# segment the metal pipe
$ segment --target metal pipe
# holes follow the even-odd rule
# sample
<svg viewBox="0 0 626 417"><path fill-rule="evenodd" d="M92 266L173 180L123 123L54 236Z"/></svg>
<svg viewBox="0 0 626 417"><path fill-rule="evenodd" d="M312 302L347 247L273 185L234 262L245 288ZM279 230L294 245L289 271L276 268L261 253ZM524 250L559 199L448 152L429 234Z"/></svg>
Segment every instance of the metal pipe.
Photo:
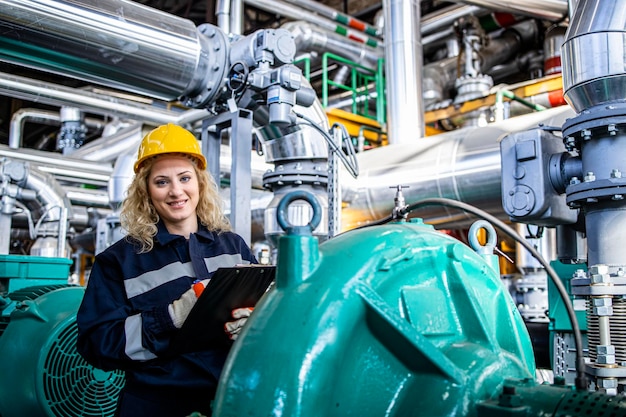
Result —
<svg viewBox="0 0 626 417"><path fill-rule="evenodd" d="M107 191L103 190L95 190L91 189L67 186L62 186L66 193L67 197L72 204L72 206L83 206L93 208L93 207L104 208L110 208L109 198L107 195Z"/></svg>
<svg viewBox="0 0 626 417"><path fill-rule="evenodd" d="M476 6L456 4L445 7L422 17L420 27L422 35L432 34L451 27L458 19L471 15L477 15L486 13L483 8Z"/></svg>
<svg viewBox="0 0 626 417"><path fill-rule="evenodd" d="M424 138L416 138L407 143L377 148L358 154L360 174L356 180L343 171L341 179L344 207L342 211L342 224L345 229L350 229L385 217L390 214L394 206L394 187L401 185L409 186L403 193L408 204L427 198L438 197L449 198L472 204L504 220L508 219L502 208L501 185L501 165L499 138L508 133L530 129L542 123L547 126L560 126L566 119L574 114L569 105L521 116L479 128L468 128ZM430 223L451 228L468 225L475 219L467 214L441 207L432 207L415 213Z"/></svg>
<svg viewBox="0 0 626 417"><path fill-rule="evenodd" d="M516 55L526 45L533 42L539 32L535 21L525 21L509 27L496 37L490 37L488 45L481 50L480 69L483 73L496 65L507 61ZM424 99L427 106L440 102L446 98L447 92L451 90L458 76L457 69L458 57L449 57L436 62L430 63L425 66L422 80Z"/></svg>
<svg viewBox="0 0 626 417"><path fill-rule="evenodd" d="M22 108L13 113L10 124L9 139L9 147L16 149L22 146L24 124L28 121L34 123L50 125L59 125L61 122L61 118L60 113L46 110L38 109ZM103 127L104 121L92 118L84 118L85 125L98 129Z"/></svg>
<svg viewBox="0 0 626 417"><path fill-rule="evenodd" d="M420 6L418 0L385 0L382 7L385 12L385 65L387 89L387 116L388 126L387 131L390 144L404 143L416 137L422 137L425 131L425 127L423 118L424 108L422 89L422 84L418 81L423 70L423 61L419 26L420 16Z"/></svg>
<svg viewBox="0 0 626 417"><path fill-rule="evenodd" d="M383 46L379 40L370 38L360 32L348 28L333 22L326 18L304 10L300 7L273 0L245 0L245 3L271 13L279 14L295 20L300 20L309 22L327 30L333 31L344 36L348 40L361 42L366 44L371 47L378 48Z"/></svg>
<svg viewBox="0 0 626 417"><path fill-rule="evenodd" d="M215 14L217 22L218 27L222 29L226 33L230 33L231 28L230 27L231 4L231 0L216 0L216 8Z"/></svg>
<svg viewBox="0 0 626 417"><path fill-rule="evenodd" d="M68 226L68 207L60 207L60 217L58 221L59 223L58 229L57 248L56 256L61 257L65 256L66 252L66 238Z"/></svg>
<svg viewBox="0 0 626 417"><path fill-rule="evenodd" d="M60 116L58 112L53 112L45 110L33 109L20 109L14 113L13 113L10 124L9 139L9 147L15 149L20 148L22 143L23 129L24 125L27 119L33 122L47 125L58 124L60 123Z"/></svg>
<svg viewBox="0 0 626 417"><path fill-rule="evenodd" d="M10 235L7 231L11 230L12 220L15 203L16 198L6 195L2 195L0 198L0 227L3 232L0 235L0 255L8 255L11 247L10 242L11 242Z"/></svg>
<svg viewBox="0 0 626 417"><path fill-rule="evenodd" d="M111 164L100 164L96 162L85 162L83 160L65 157L61 154L22 148L18 150L9 148L8 146L0 144L0 157L6 157L12 160L29 162L40 170L56 176L63 176L69 182L75 182L81 184L89 184L106 185L112 170Z"/></svg>
<svg viewBox="0 0 626 417"><path fill-rule="evenodd" d="M606 0L579 0L572 20L565 36L566 40L562 47L562 69L565 100L578 112L601 103L618 100L623 101L626 96L626 60L622 51L626 50L626 14L624 1Z"/></svg>
<svg viewBox="0 0 626 417"><path fill-rule="evenodd" d="M195 109L177 112L163 110L157 107L146 105L128 100L119 99L114 97L46 82L0 72L0 93L9 96L22 99L61 107L66 105L78 107L84 111L99 114L141 120L147 123L153 123L157 125L171 123L182 125L193 124L212 115L205 109Z"/></svg>
<svg viewBox="0 0 626 417"><path fill-rule="evenodd" d="M523 2L516 0L450 0L456 3L459 3L478 6L497 11L503 11L519 15L527 16L554 21L559 21L568 15L568 0L527 0Z"/></svg>
<svg viewBox="0 0 626 417"><path fill-rule="evenodd" d="M182 96L195 97L212 81L219 84L223 72L208 70L216 65L214 52L207 37L200 35L193 22L134 2L123 0L108 0L104 2L95 2L88 0L51 1L35 0L0 1L0 60L23 66L30 67L169 101Z"/></svg>
<svg viewBox="0 0 626 417"><path fill-rule="evenodd" d="M353 17L344 14L330 7L318 2L309 0L284 0L285 2L293 4L298 7L302 7L341 24L365 33L368 35L376 37L381 37L378 29Z"/></svg>
<svg viewBox="0 0 626 417"><path fill-rule="evenodd" d="M28 173L26 181L22 188L32 190L36 192L36 200L40 205L40 215L46 215L47 222L57 222L61 220L63 207L68 209L67 219L72 217L71 205L67 197L65 192L57 181L50 175L31 166L28 169Z"/></svg>
<svg viewBox="0 0 626 417"><path fill-rule="evenodd" d="M107 162L114 161L120 155L124 153L129 149L136 149L143 138L142 123L135 123L121 129L113 135L108 136L104 136L89 143L74 151L71 155L72 158L101 162Z"/></svg>
<svg viewBox="0 0 626 417"><path fill-rule="evenodd" d="M329 52L338 55L367 67L376 69L378 60L384 56L383 50L372 48L362 43L353 42L342 36L307 22L301 21L289 22L281 26L292 34L296 43L297 51L300 53L315 51L320 53Z"/></svg>
<svg viewBox="0 0 626 417"><path fill-rule="evenodd" d="M243 35L244 31L243 16L244 12L243 11L244 9L243 0L231 0L230 28L230 33L237 35Z"/></svg>

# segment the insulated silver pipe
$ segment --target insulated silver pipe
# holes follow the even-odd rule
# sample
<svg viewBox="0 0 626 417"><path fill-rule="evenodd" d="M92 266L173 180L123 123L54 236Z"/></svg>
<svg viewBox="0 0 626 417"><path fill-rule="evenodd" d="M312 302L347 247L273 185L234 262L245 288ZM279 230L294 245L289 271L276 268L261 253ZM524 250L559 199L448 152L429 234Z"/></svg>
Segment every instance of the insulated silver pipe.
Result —
<svg viewBox="0 0 626 417"><path fill-rule="evenodd" d="M156 107L114 97L46 82L0 72L0 94L22 99L55 106L75 106L86 112L139 120L157 125L171 123L182 125L191 124L211 116L209 112L203 109L198 109L176 112L164 110Z"/></svg>
<svg viewBox="0 0 626 417"><path fill-rule="evenodd" d="M245 0L245 3L271 13L279 14L286 17L296 20L306 21L330 31L337 31L340 27L342 32L348 35L352 30L352 33L361 33L340 25L326 18L296 6L279 1L271 0ZM382 42L375 40L375 41L368 39L366 35L359 36L355 35L356 39L362 39L363 43L369 43L371 47L382 48ZM355 42L346 36L345 38L347 42Z"/></svg>
<svg viewBox="0 0 626 417"><path fill-rule="evenodd" d="M477 6L456 4L458 5L454 5L448 6L422 17L420 28L422 35L430 34L451 28L458 19L471 15L477 15L486 14L486 11L482 8Z"/></svg>
<svg viewBox="0 0 626 417"><path fill-rule="evenodd" d="M113 161L120 155L127 152L130 149L136 150L143 137L142 123L135 123L121 129L113 135L101 137L79 148L70 155L74 158L81 159L90 161L105 162Z"/></svg>
<svg viewBox="0 0 626 417"><path fill-rule="evenodd" d="M626 6L624 1L606 0L579 0L571 22L565 36L565 42L562 47L562 69L565 99L577 112L602 103L617 100L623 100L626 96L626 58L623 52L626 48Z"/></svg>
<svg viewBox="0 0 626 417"><path fill-rule="evenodd" d="M504 220L509 220L502 208L501 185L501 163L499 139L508 133L527 130L536 127L541 123L547 126L561 126L568 117L572 117L574 113L568 105L518 117L478 128L466 128L434 136L422 138L415 137L411 142L377 148L358 154L360 174L356 180L343 171L341 179L344 207L342 211L342 226L347 230L389 216L394 206L395 187L399 185L408 186L403 192L407 204L411 204L426 198L439 197L449 198L472 204ZM455 228L469 225L475 218L461 212L442 207L435 206L416 211L415 216L424 218L426 222L450 228Z"/></svg>
<svg viewBox="0 0 626 417"><path fill-rule="evenodd" d="M169 101L182 96L196 96L211 82L220 83L224 68L216 72L214 67L220 63L207 37L200 35L193 22L131 1L123 0L111 0L95 2L90 0L47 1L40 0L0 0L0 60L67 76Z"/></svg>
<svg viewBox="0 0 626 417"><path fill-rule="evenodd" d="M378 59L383 58L384 54L382 50L372 48L362 43L354 42L340 35L307 22L301 21L284 23L281 27L289 31L294 37L298 53L311 52L317 52L321 53L328 52L338 55L369 68L377 68L378 63Z"/></svg>
<svg viewBox="0 0 626 417"><path fill-rule="evenodd" d="M226 33L231 33L237 35L243 34L243 0L217 0L215 8L215 13L217 20L217 25Z"/></svg>
<svg viewBox="0 0 626 417"><path fill-rule="evenodd" d="M36 167L41 171L52 174L56 177L62 176L66 181L82 184L92 184L105 186L113 170L111 164L102 164L95 162L87 162L83 160L66 157L58 153L54 153L22 148L18 149L13 149L0 144L0 157L5 157L13 160L27 162Z"/></svg>
<svg viewBox="0 0 626 417"><path fill-rule="evenodd" d="M40 216L45 216L45 221L52 222L62 220L62 210L67 207L69 219L72 215L70 202L65 192L57 181L52 176L29 165L26 182L23 186L24 189L35 191L37 196L35 200L41 204L41 209Z"/></svg>
<svg viewBox="0 0 626 417"><path fill-rule="evenodd" d="M450 0L454 2L483 7L488 9L520 15L555 21L561 20L568 15L568 0L527 0L523 1L515 0Z"/></svg>
<svg viewBox="0 0 626 417"><path fill-rule="evenodd" d="M72 204L72 206L78 205L79 206L105 208L110 208L109 198L106 191L100 190L95 190L77 187L73 187L63 186L67 197Z"/></svg>
<svg viewBox="0 0 626 417"><path fill-rule="evenodd" d="M348 16L326 5L316 1L310 0L282 0L284 1L306 9L325 17L335 22L337 22L363 32L371 36L377 37L381 36L376 28L351 16Z"/></svg>
<svg viewBox="0 0 626 417"><path fill-rule="evenodd" d="M230 28L230 33L237 35L243 35L244 31L244 25L243 21L244 7L243 0L231 0Z"/></svg>
<svg viewBox="0 0 626 417"><path fill-rule="evenodd" d="M387 90L387 118L388 124L387 131L390 144L404 143L424 135L425 128L423 119L424 109L422 98L422 86L419 80L422 73L423 62L420 29L420 6L418 0L384 0L383 5L385 16L385 63Z"/></svg>
<svg viewBox="0 0 626 417"><path fill-rule="evenodd" d="M215 13L217 24L225 33L230 33L231 7L231 0L217 0L216 2Z"/></svg>

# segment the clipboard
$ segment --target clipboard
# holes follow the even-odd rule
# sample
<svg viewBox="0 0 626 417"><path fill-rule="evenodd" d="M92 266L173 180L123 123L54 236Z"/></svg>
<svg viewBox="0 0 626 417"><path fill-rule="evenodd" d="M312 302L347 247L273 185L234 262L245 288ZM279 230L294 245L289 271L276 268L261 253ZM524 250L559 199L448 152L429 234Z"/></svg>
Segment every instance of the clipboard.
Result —
<svg viewBox="0 0 626 417"><path fill-rule="evenodd" d="M197 351L215 349L230 349L233 342L226 334L224 330L224 323L234 320L231 315L233 309L243 307L253 307L269 288L275 277L276 267L270 266L248 265L239 267L223 268L216 270L211 279L193 307L183 325L178 331L170 343L170 349L177 353L187 353Z"/></svg>

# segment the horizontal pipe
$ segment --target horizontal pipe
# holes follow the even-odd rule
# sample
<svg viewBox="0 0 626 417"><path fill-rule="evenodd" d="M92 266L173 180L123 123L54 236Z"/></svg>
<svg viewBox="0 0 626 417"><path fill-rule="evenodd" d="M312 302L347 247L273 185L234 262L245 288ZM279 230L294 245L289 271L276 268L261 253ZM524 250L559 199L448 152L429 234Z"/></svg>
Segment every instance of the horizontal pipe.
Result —
<svg viewBox="0 0 626 417"><path fill-rule="evenodd" d="M523 1L515 0L450 0L454 2L482 7L493 10L503 12L507 12L518 15L527 16L554 21L559 21L568 15L568 0L527 0Z"/></svg>
<svg viewBox="0 0 626 417"><path fill-rule="evenodd" d="M283 28L289 31L294 37L298 53L311 52L316 52L320 54L329 52L358 63L363 66L376 69L378 61L384 57L383 51L373 48L361 43L354 42L333 32L307 22L301 21L295 22L288 22L281 26Z"/></svg>
<svg viewBox="0 0 626 417"><path fill-rule="evenodd" d="M193 124L212 115L205 109L195 109L178 112L163 110L155 106L147 105L106 95L68 87L56 84L0 72L0 94L44 104L56 106L72 106L79 107L82 111L104 115L140 120L157 125L171 123L179 125Z"/></svg>
<svg viewBox="0 0 626 417"><path fill-rule="evenodd" d="M113 170L111 164L102 164L95 162L65 157L59 153L55 153L23 148L17 149L12 149L5 145L0 145L0 157L5 157L13 160L27 162L35 166L41 171L55 175L55 177L62 176L69 181L81 184L87 184L106 185L107 182Z"/></svg>
<svg viewBox="0 0 626 417"><path fill-rule="evenodd" d="M382 48L383 44L380 40L369 37L361 32L350 29L342 25L338 24L327 18L311 12L295 5L288 4L284 2L272 0L245 0L245 3L251 6L256 7L270 13L279 14L290 18L294 20L300 20L309 22L324 29L332 31L344 36L347 41L355 41L363 43L374 48Z"/></svg>
<svg viewBox="0 0 626 417"><path fill-rule="evenodd" d="M518 117L478 128L465 128L431 137L417 138L408 143L387 146L374 149L358 154L360 174L356 180L343 170L341 179L344 208L342 212L342 229L347 230L375 221L390 215L394 206L395 188L400 185L409 187L402 190L407 204L412 204L423 199L437 197L454 199L474 205L502 219L508 219L502 208L501 185L501 163L499 141L505 134L537 127L541 123L547 126L560 126L575 113L568 106L560 107ZM451 228L466 226L473 220L469 215L442 207L432 207L414 214L430 223Z"/></svg>
<svg viewBox="0 0 626 417"><path fill-rule="evenodd" d="M39 109L32 109L22 108L13 113L10 124L9 141L9 147L16 149L22 147L23 135L23 128L25 123L28 122L49 125L61 125L61 117L60 112L56 112ZM91 118L85 118L84 121L87 126L94 127L98 129L103 127L104 121Z"/></svg>
<svg viewBox="0 0 626 417"><path fill-rule="evenodd" d="M196 74L207 70L213 51L208 51L193 22L131 1L121 0L93 1L85 0L52 1L34 0L0 1L0 60L20 65L75 78L169 101L184 95L194 94L202 85Z"/></svg>

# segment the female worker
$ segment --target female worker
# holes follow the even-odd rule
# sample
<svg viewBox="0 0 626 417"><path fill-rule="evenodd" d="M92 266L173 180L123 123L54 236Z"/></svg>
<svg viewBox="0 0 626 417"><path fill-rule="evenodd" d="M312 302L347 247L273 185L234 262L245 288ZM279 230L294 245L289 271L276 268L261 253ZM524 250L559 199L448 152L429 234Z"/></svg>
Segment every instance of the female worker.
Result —
<svg viewBox="0 0 626 417"><path fill-rule="evenodd" d="M227 353L224 348L181 354L171 350L170 342L185 321L198 296L216 269L257 262L250 249L240 236L230 231L230 226L223 213L216 185L206 170L206 160L193 133L169 123L154 129L143 138L134 167L135 175L122 206L120 219L127 236L96 256L83 301L77 314L79 352L91 365L104 370L125 370L126 382L118 401L116 416L184 417L194 412L210 415L210 406ZM245 318L224 328L235 335Z"/></svg>

